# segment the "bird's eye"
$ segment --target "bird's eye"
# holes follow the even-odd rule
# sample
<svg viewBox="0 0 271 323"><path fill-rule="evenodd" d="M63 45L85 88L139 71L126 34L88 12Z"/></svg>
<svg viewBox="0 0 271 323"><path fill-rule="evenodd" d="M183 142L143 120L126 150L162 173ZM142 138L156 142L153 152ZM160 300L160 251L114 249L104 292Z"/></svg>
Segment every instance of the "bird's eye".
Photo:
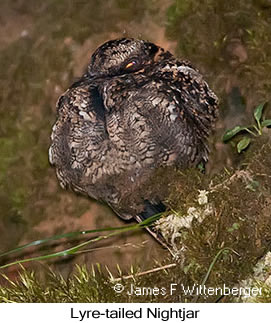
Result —
<svg viewBox="0 0 271 323"><path fill-rule="evenodd" d="M136 65L138 63L134 60L132 61L130 61L125 67L125 69L128 69Z"/></svg>

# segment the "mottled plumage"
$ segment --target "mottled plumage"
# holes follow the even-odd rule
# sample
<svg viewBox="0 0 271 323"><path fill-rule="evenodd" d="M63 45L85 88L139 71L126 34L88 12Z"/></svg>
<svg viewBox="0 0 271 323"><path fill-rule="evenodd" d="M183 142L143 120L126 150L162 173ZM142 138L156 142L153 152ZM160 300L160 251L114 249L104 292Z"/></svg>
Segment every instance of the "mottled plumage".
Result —
<svg viewBox="0 0 271 323"><path fill-rule="evenodd" d="M140 214L147 205L151 205L155 200L146 203L143 196L133 204L131 197L138 194L142 185L152 176L153 171L161 167L174 166L181 168L193 167L202 162L207 162L208 156L207 138L214 124L217 113L217 98L199 72L189 62L176 59L172 54L153 44L145 41L124 38L107 42L96 50L92 57L86 73L61 96L57 105L57 120L53 128L49 153L50 161L56 168L57 175L62 187L68 188L84 193L97 200L106 202L124 219L136 218L140 221ZM129 205L125 206L125 198L129 198Z"/></svg>

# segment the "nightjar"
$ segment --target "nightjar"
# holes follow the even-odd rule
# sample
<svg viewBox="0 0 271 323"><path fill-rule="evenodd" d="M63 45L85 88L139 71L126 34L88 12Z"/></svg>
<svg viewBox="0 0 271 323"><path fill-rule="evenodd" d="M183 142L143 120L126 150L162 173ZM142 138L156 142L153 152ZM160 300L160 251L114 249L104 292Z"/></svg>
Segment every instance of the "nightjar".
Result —
<svg viewBox="0 0 271 323"><path fill-rule="evenodd" d="M187 61L176 59L171 53L156 45L147 41L127 38L108 41L97 49L92 56L86 71L59 99L57 105L57 119L53 127L49 152L50 163L55 166L57 176L62 187L86 194L91 198L107 203L122 219L136 218L139 222L165 209L160 197L146 195L143 188L146 182L154 175L156 170L171 167L183 169L196 166L200 163L206 163L208 159L208 150L207 139L216 119L218 100L198 70Z"/></svg>

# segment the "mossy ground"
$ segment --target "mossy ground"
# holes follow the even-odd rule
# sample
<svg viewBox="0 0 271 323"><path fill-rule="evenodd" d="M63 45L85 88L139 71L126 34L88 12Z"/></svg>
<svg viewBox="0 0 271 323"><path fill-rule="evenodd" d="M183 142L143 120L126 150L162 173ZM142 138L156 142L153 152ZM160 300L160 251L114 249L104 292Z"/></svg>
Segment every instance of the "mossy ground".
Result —
<svg viewBox="0 0 271 323"><path fill-rule="evenodd" d="M184 229L179 240L183 247L183 255L177 267L135 279L135 283L144 286L162 286L169 282L189 284L201 282L217 252L224 247L233 248L240 256L229 251L223 254L214 267L207 283L216 286L224 282L234 285L251 272L254 264L268 249L270 242L270 143L259 140L240 156L230 146L226 147L221 143L220 135L225 129L250 120L252 108L260 102L270 101L271 79L271 66L268 58L271 54L271 8L268 1L228 1L216 0L192 1L188 0L156 1L80 1L2 0L0 6L0 22L6 32L0 34L0 209L0 232L1 252L20 244L55 234L88 228L119 225L117 218L106 209L97 207L87 199L61 190L55 178L54 170L49 167L47 154L51 126L55 119L55 103L58 97L82 71L88 62L89 56L96 46L110 38L128 36L145 38L169 48L180 57L189 59L203 72L211 86L221 99L220 118L213 141L209 172L217 174L210 177L191 170L173 175L168 204L180 215L185 215L189 207L195 206L199 189L210 191L208 198L214 210L213 217L206 217L201 223L194 221L192 230ZM4 301L185 301L180 295L148 297L129 297L115 294L104 273L100 273L78 286L71 287L77 280L72 277L74 283L48 278L49 286L58 285L58 293L54 293L52 288L46 295L42 292L44 279L37 275L35 288L21 287L24 298L17 288L0 288L0 297ZM153 244L146 250L142 248L117 248L106 252L100 251L76 258L71 262L59 262L55 268L60 269L65 278L73 271L73 264L81 262L91 264L97 261L115 268L118 262L127 271L131 263L137 266L141 263L140 271L154 266L153 258L167 258L165 264L173 260L158 248L155 254L152 249ZM138 233L110 243L120 245L132 240L132 244L147 238ZM100 292L88 291L89 285L95 284L96 278L101 286ZM157 183L157 188L165 189L161 183ZM231 170L223 171L224 166ZM86 297L79 298L80 293Z"/></svg>
<svg viewBox="0 0 271 323"><path fill-rule="evenodd" d="M10 281L7 286L0 289L0 301L31 302L157 302L186 302L190 301L213 302L217 301L220 297L215 295L197 297L186 294L181 290L169 294L171 282L180 286L205 285L209 287L222 287L224 283L229 288L239 286L243 280L253 274L253 270L258 260L270 250L271 233L271 178L270 173L271 161L269 157L271 153L271 143L270 136L265 135L253 143L249 154L243 154L243 160L239 169L224 171L212 177L207 177L202 181L203 176L196 171L180 172L171 172L172 179L171 194L167 203L178 217L186 217L189 208L193 207L198 210L209 205L211 211L201 221L194 219L189 227L179 228L177 237L174 242L174 251L178 258L173 259L169 256L162 263L156 264L150 272L143 275L137 275L143 270L139 267L131 269L131 278L126 278L122 272L115 276L123 285L126 291L122 293L115 293L113 287L116 282L104 266L94 266L91 271L83 267L78 267L76 272L66 279L52 271L45 274L41 280L34 272L23 271L20 277L16 283ZM137 287L164 288L169 292L156 295L126 294L132 284ZM259 281L263 289L262 294L253 301L270 302L270 288ZM203 207L198 200L198 187L208 193L208 201ZM233 296L225 296L222 300L226 302L236 301ZM212 267L208 276L207 274L211 264L215 258L217 258ZM156 272L154 268L160 266L163 270ZM169 270L166 266L171 263L175 263ZM217 257L222 248L221 256Z"/></svg>

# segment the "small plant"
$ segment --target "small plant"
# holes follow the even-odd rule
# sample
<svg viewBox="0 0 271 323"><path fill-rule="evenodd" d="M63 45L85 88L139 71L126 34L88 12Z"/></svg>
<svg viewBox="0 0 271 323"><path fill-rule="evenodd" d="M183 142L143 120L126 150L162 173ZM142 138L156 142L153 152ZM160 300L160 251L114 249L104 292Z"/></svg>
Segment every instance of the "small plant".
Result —
<svg viewBox="0 0 271 323"><path fill-rule="evenodd" d="M262 135L263 129L264 127L268 127L271 126L271 119L264 119L263 114L263 110L266 105L266 103L262 103L255 108L254 113L255 124L247 126L236 126L233 128L226 131L222 138L223 142L226 142L230 140L238 134L242 132L246 132L251 135L250 137L246 135L242 136L241 140L237 143L237 149L238 153L240 153L245 149L248 147L251 142L251 136L256 137Z"/></svg>

